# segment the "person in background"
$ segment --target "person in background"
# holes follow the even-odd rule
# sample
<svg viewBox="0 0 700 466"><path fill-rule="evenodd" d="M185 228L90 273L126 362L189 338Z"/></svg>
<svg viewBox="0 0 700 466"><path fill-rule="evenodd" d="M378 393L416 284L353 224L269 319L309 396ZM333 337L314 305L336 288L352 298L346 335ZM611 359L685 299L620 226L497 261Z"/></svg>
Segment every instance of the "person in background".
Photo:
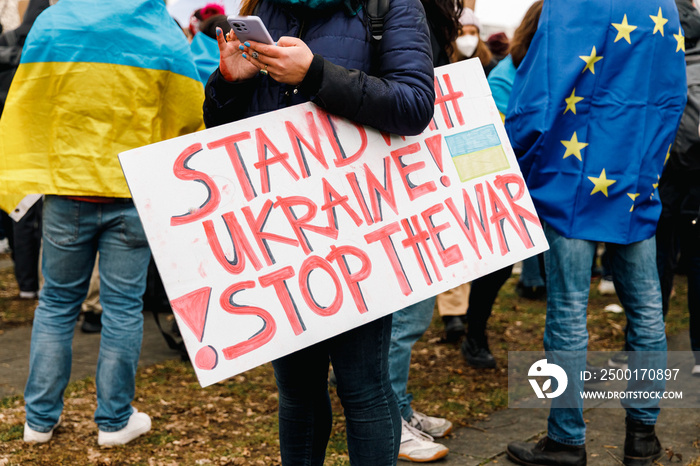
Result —
<svg viewBox="0 0 700 466"><path fill-rule="evenodd" d="M20 17L18 7L18 0L0 0L0 33L17 28L20 23Z"/></svg>
<svg viewBox="0 0 700 466"><path fill-rule="evenodd" d="M663 207L658 225L656 238L657 254L657 263L661 284L663 311L666 316L673 287L674 271L678 264L678 256L684 260L688 286L687 301L689 316L689 330L691 349L694 353L695 363L691 371L692 375L700 378L700 136L698 132L700 109L700 65L698 61L700 54L700 14L691 0L676 0L685 37L686 59L686 70L688 82L688 102L683 114L678 132L659 183L659 193Z"/></svg>
<svg viewBox="0 0 700 466"><path fill-rule="evenodd" d="M471 283L465 283L437 295L436 300L438 311L444 326L444 336L440 342L451 344L459 343L465 333L466 313L468 305Z"/></svg>
<svg viewBox="0 0 700 466"><path fill-rule="evenodd" d="M188 35L191 41L201 30L200 25L209 18L218 15L225 15L225 11L222 5L215 3L207 3L205 6L194 11L190 17L188 28Z"/></svg>
<svg viewBox="0 0 700 466"><path fill-rule="evenodd" d="M6 232L4 224L8 224L11 220L8 215L4 210L0 210L0 254L6 254L11 252L12 250L10 246L10 238Z"/></svg>
<svg viewBox="0 0 700 466"><path fill-rule="evenodd" d="M593 267L598 269L600 273L600 280L597 287L598 292L602 295L615 295L614 281L613 280L612 273L609 262L609 256L603 245L603 250L601 254L596 254L596 256L600 256L600 267L594 262Z"/></svg>
<svg viewBox="0 0 700 466"><path fill-rule="evenodd" d="M246 0L241 7L241 15L257 14L266 26L276 45L237 41L233 30L226 41L221 29L217 30L221 58L219 68L210 77L205 90L204 119L208 128L309 101L314 102L329 112L386 132L402 135L415 135L424 130L433 115L435 98L431 40L424 10L418 0L391 0L383 22L382 38L376 43L372 41L364 2L328 0ZM402 440L402 420L389 378L389 354L393 318L389 315L278 359L272 362L279 392L279 430L281 457L284 464L322 465L333 422L328 389L329 359L337 381L337 392L343 405L350 464L365 466L388 466L396 463Z"/></svg>
<svg viewBox="0 0 700 466"><path fill-rule="evenodd" d="M12 256L14 264L14 274L19 287L19 299L37 300L40 282L39 273L39 259L41 247L42 213L43 202L40 198L20 219L12 222L13 234Z"/></svg>
<svg viewBox="0 0 700 466"><path fill-rule="evenodd" d="M587 464L581 373L585 369L588 340L586 317L591 281L591 266L598 242L606 243L616 290L628 318L629 370L666 369L666 342L654 237L661 208L658 192L658 179L677 130L687 94L683 35L675 2L671 0L584 0L577 2L543 2L539 25L526 56L517 70L506 117L506 129L535 206L541 218L550 248L545 254L547 301L544 341L547 363L561 367L569 380L564 393L552 399L546 436L536 443L510 442L505 452L517 464L579 466ZM624 465L650 465L664 453L654 430L659 411L659 399L626 400ZM664 391L664 380L630 380L626 390L650 392ZM558 381L550 389L559 390Z"/></svg>
<svg viewBox="0 0 700 466"><path fill-rule="evenodd" d="M478 58L481 62L487 76L498 62L494 57L486 43L481 39L480 35L481 25L473 10L469 8L464 8L459 20L461 25L461 31L455 42L455 50L453 54L453 61L457 61L470 58Z"/></svg>
<svg viewBox="0 0 700 466"><path fill-rule="evenodd" d="M225 14L221 13L215 13L211 15L206 14L207 11L220 11L211 9L209 10L205 7L201 15L204 19L198 22L197 28L197 32L190 42L190 46L201 81L205 86L209 77L217 68L219 63L219 50L216 38L216 29L220 28L226 35L231 29Z"/></svg>
<svg viewBox="0 0 700 466"><path fill-rule="evenodd" d="M486 44L479 36L481 25L473 10L465 7L459 17L459 31L452 50L452 61L458 61L470 58L478 58L482 65L487 76L497 63ZM471 284L467 283L437 295L437 307L445 328L445 335L443 341L447 343L458 343L464 335L470 296ZM496 363L492 356L485 364L489 367ZM478 365L484 365L480 361Z"/></svg>
<svg viewBox="0 0 700 466"><path fill-rule="evenodd" d="M0 120L0 195L44 193L42 244L42 273L44 280L32 326L29 372L24 394L26 417L23 438L26 443L48 443L62 422L63 398L71 374L72 342L81 304L86 296L96 256L99 251L100 299L103 308L101 337L95 380L97 403L94 419L98 427L97 444L106 447L125 444L151 430L150 416L134 409L135 379L143 335L142 299L150 250L116 155L120 152L199 130L202 126L201 105L203 94L186 38L168 14L164 3L147 0L124 0L117 2L95 2L88 0L62 0L44 11L32 26ZM139 21L134 21L134 11L138 11Z"/></svg>
<svg viewBox="0 0 700 466"><path fill-rule="evenodd" d="M508 266L473 281L466 315L467 331L466 339L462 342L461 351L468 364L477 368L496 368L496 362L489 348L486 330L495 300L501 288L510 276L512 271L512 266ZM528 10L514 34L509 55L497 64L488 76L488 82L497 107L502 116L505 112L509 101L512 84L516 69L524 57L537 27L542 5L541 0L534 3Z"/></svg>
<svg viewBox="0 0 700 466"><path fill-rule="evenodd" d="M514 33L509 46L509 53L492 71L488 78L490 88L499 113L504 121L510 98L517 67L520 65L526 54L537 28L542 5L542 0L534 2L526 12L521 23ZM544 275L543 253L526 259L522 263L522 269L516 287L516 293L522 298L534 300L544 299L546 295L546 287Z"/></svg>
<svg viewBox="0 0 700 466"><path fill-rule="evenodd" d="M508 55L509 45L509 39L507 35L503 32L499 32L493 34L489 36L486 42L487 45L492 54L494 59L499 62Z"/></svg>
<svg viewBox="0 0 700 466"><path fill-rule="evenodd" d="M414 410L411 405L413 397L408 391L409 370L413 345L421 338L431 323L435 305L435 298L430 298L395 312L392 317L391 343L389 350L389 368L391 385L399 406L402 419L401 443L399 451L399 459L408 461L427 462L435 461L446 456L450 450L443 445L433 441L435 437L444 437L452 431L452 423L447 419L430 416ZM454 42L460 30L459 18L462 6L460 0L422 0L429 26L432 50L433 64L436 67L449 64L454 52Z"/></svg>
<svg viewBox="0 0 700 466"><path fill-rule="evenodd" d="M438 306L445 328L445 342L457 344L466 331L466 337L461 343L460 349L467 363L473 367L483 369L496 368L496 361L489 348L486 331L487 323L499 290L512 273L512 265L480 277L469 284L461 285L438 296ZM456 57L460 60L470 58L479 58L487 78L498 63L485 43L479 38L480 24L472 9L465 8L459 19L461 26L460 36L456 40Z"/></svg>
<svg viewBox="0 0 700 466"><path fill-rule="evenodd" d="M39 258L41 242L42 201L40 200L27 210L23 216L17 221L12 220L7 214L3 214L3 221L7 227L15 274L19 289L19 299L35 300L38 296L39 284ZM0 114L2 114L9 89L13 78L19 65L22 48L34 22L41 12L49 7L49 0L30 0L21 23L14 29L6 30L0 37ZM15 1L14 8L17 6Z"/></svg>

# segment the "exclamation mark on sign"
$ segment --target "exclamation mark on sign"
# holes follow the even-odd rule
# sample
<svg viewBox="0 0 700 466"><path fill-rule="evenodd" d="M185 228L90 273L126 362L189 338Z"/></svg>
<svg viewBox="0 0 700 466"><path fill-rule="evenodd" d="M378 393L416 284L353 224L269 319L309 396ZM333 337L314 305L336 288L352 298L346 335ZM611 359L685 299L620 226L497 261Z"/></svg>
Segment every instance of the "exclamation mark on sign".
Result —
<svg viewBox="0 0 700 466"><path fill-rule="evenodd" d="M432 157L435 162L441 173L444 173L444 168L442 156L442 138L440 134L430 137L425 140L426 145ZM451 185L451 181L449 177L443 174L440 179L443 186L448 187Z"/></svg>

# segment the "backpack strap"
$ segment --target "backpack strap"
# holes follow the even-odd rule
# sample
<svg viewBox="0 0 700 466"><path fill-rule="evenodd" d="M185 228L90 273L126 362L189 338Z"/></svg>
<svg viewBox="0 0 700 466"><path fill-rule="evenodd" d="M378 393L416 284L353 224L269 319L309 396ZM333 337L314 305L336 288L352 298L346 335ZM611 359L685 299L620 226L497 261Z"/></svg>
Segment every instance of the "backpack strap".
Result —
<svg viewBox="0 0 700 466"><path fill-rule="evenodd" d="M384 19L389 9L389 0L367 0L366 7L369 20L370 31L373 42L379 42L383 37Z"/></svg>

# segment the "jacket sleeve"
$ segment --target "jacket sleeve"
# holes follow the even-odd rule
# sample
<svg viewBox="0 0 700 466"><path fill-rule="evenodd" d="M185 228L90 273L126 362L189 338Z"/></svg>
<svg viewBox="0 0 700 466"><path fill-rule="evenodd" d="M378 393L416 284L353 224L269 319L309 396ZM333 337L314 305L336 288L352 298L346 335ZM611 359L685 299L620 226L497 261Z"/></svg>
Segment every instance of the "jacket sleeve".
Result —
<svg viewBox="0 0 700 466"><path fill-rule="evenodd" d="M203 115L205 126L209 128L241 119L250 103L254 90L257 85L259 79L256 77L247 81L235 82L226 81L221 75L218 68L210 76L205 87L205 99L203 107Z"/></svg>
<svg viewBox="0 0 700 466"><path fill-rule="evenodd" d="M435 96L431 46L428 25L423 8L418 0L392 0L385 19L383 36L377 47L378 58L378 76L371 76L364 72L339 66L316 55L301 87L302 92L313 96L312 101L331 113L345 117L358 123L370 126L380 130L401 135L415 135L423 131L433 116Z"/></svg>

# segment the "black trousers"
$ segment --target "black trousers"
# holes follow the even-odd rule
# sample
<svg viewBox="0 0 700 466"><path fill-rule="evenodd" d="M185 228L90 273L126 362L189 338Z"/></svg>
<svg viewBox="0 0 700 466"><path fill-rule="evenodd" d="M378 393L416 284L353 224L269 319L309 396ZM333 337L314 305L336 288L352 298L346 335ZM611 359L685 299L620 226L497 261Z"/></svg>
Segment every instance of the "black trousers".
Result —
<svg viewBox="0 0 700 466"><path fill-rule="evenodd" d="M467 337L475 339L479 341L484 341L486 337L486 328L488 319L492 312L492 308L495 301L501 288L511 275L513 266L511 265L479 278L472 282L469 298L469 305L466 317L468 326L467 333Z"/></svg>
<svg viewBox="0 0 700 466"><path fill-rule="evenodd" d="M13 257L15 269L15 276L19 286L20 291L34 292L39 290L39 275L38 271L42 232L42 218L43 200L36 202L18 222L13 222Z"/></svg>

